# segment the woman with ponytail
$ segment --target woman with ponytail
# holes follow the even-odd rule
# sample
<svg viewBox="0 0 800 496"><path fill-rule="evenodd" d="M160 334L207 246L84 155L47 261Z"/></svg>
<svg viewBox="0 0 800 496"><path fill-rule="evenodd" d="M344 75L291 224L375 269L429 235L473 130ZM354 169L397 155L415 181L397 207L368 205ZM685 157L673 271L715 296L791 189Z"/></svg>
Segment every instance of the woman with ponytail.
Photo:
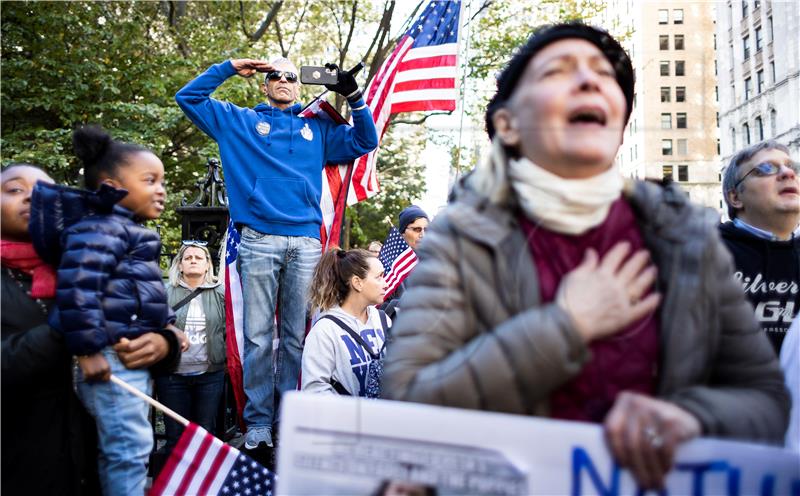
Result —
<svg viewBox="0 0 800 496"><path fill-rule="evenodd" d="M386 331L391 323L382 311L374 306L383 302L386 286L383 276L383 267L379 260L370 252L358 249L346 251L336 248L323 255L315 270L311 284L310 297L311 306L322 311L306 339L302 362L302 390L311 392L363 396L367 395L367 373L370 362L383 356Z"/></svg>

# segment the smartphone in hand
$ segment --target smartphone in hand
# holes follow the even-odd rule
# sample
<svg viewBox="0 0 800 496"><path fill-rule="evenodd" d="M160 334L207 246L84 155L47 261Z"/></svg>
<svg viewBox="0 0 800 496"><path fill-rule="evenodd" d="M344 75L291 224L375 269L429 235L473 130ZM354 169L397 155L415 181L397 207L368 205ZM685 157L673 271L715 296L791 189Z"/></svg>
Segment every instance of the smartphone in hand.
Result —
<svg viewBox="0 0 800 496"><path fill-rule="evenodd" d="M323 85L333 85L338 83L338 71L335 69L329 69L325 67L313 66L301 66L300 71L300 80L302 84Z"/></svg>

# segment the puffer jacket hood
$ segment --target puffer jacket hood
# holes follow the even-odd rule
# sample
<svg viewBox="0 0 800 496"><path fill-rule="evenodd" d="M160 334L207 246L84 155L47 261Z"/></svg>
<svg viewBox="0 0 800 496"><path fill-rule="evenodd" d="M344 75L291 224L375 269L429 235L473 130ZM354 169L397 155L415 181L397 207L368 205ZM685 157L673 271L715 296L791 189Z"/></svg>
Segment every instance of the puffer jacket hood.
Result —
<svg viewBox="0 0 800 496"><path fill-rule="evenodd" d="M62 255L61 236L65 230L90 215L111 213L119 201L127 195L127 191L102 184L99 190L91 191L50 183L38 182L32 191L29 230L35 250L44 261L53 266L58 266Z"/></svg>

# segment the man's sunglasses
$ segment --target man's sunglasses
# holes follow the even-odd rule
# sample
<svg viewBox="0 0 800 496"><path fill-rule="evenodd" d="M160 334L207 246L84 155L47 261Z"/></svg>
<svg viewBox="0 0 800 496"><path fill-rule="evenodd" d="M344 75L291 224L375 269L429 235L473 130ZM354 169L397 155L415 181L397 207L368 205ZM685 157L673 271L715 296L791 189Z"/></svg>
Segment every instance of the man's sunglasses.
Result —
<svg viewBox="0 0 800 496"><path fill-rule="evenodd" d="M208 243L207 241L197 240L183 240L182 243L183 246L190 246L205 247L209 244Z"/></svg>
<svg viewBox="0 0 800 496"><path fill-rule="evenodd" d="M775 175L779 173L782 166L771 162L764 162L758 164L750 170L735 183L734 188L735 190L750 174L754 174L759 177L766 177ZM800 163L791 161L786 164L786 167L790 168L795 174L800 175Z"/></svg>
<svg viewBox="0 0 800 496"><path fill-rule="evenodd" d="M266 79L270 81L277 81L281 79L281 77L285 77L287 82L293 83L297 82L298 78L297 74L293 72L283 71L271 71L266 74Z"/></svg>

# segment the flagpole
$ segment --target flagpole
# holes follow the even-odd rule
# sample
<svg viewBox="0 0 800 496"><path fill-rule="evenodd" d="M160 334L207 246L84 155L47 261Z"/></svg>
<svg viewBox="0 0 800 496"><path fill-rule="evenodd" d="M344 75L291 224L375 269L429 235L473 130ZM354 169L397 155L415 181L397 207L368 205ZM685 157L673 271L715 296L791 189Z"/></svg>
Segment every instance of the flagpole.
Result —
<svg viewBox="0 0 800 496"><path fill-rule="evenodd" d="M184 426L188 426L189 422L190 421L159 402L112 374L109 381L113 382L129 392L142 399L171 418Z"/></svg>
<svg viewBox="0 0 800 496"><path fill-rule="evenodd" d="M472 20L470 17L472 0L469 0L467 8L467 33L465 33L466 40L463 61L463 66L461 100L461 111L458 140L456 162L456 174L454 179L454 183L458 181L460 174L461 147L463 131L463 124L465 113L464 105L466 92L466 81L469 59L470 38ZM461 9L464 10L464 3L462 3ZM459 29L459 37L461 37L461 29ZM460 20L465 17L459 16Z"/></svg>

